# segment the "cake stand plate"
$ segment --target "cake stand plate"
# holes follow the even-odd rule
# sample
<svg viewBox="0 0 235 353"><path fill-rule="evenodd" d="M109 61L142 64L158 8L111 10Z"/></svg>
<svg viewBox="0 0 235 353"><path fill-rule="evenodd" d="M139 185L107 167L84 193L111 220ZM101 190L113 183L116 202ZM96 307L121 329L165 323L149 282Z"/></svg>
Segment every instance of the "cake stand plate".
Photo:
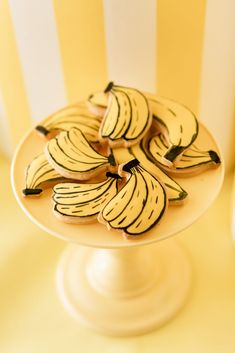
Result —
<svg viewBox="0 0 235 353"><path fill-rule="evenodd" d="M51 200L52 190L46 190L37 200L25 197L21 194L25 183L25 170L32 159L43 151L46 143L32 129L24 138L18 148L13 159L11 176L14 193L20 205L29 218L43 230L55 236L70 242L60 260L57 273L57 283L61 300L68 311L75 317L88 326L96 330L107 334L124 336L147 332L161 325L168 320L181 308L187 297L190 286L190 266L181 248L171 239L164 240L189 226L202 215L211 204L217 195L222 185L224 170L223 164L216 169L207 170L201 174L187 178L173 178L190 194L183 205L169 206L161 223L144 235L133 240L122 237L118 231L108 231L103 225L96 223L89 225L74 225L61 222L53 215ZM200 131L197 140L201 149L213 149L221 155L213 138L206 128L200 124Z"/></svg>

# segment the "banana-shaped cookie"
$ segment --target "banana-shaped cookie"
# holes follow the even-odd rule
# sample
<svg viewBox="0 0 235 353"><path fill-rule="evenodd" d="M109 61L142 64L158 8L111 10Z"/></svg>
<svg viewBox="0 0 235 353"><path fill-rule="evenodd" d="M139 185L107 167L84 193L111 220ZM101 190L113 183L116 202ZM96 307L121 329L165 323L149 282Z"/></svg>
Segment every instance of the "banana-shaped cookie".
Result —
<svg viewBox="0 0 235 353"><path fill-rule="evenodd" d="M149 158L144 149L142 145L143 138L140 143L135 144L135 145L128 148L129 149L123 148L119 148L113 150L114 157L118 165L119 164L123 164L133 158L133 157L137 159L140 163L146 170L148 172L154 176L161 181L164 185L167 193L168 201L172 204L181 204L188 195L186 191L175 181L170 177L163 171L151 160Z"/></svg>
<svg viewBox="0 0 235 353"><path fill-rule="evenodd" d="M107 172L107 179L101 182L92 184L68 183L59 184L54 187L54 193L53 197L54 205L54 212L57 217L62 220L69 223L90 223L96 220L99 213L108 202L117 194L118 188L118 180L122 178L118 175Z"/></svg>
<svg viewBox="0 0 235 353"><path fill-rule="evenodd" d="M62 130L69 131L71 128L76 127L82 130L88 141L95 142L99 142L98 133L101 121L101 117L95 115L90 112L85 102L81 102L76 104L70 105L58 111L44 119L35 129L42 135L47 136L54 132L58 132Z"/></svg>
<svg viewBox="0 0 235 353"><path fill-rule="evenodd" d="M218 155L215 151L211 150L205 151L201 150L194 144L189 147L183 154L180 159L175 163L174 168L170 168L163 163L162 162L162 156L164 156L169 147L169 145L163 135L159 134L160 135L153 136L148 142L145 137L142 145L145 152L149 155L151 159L157 163L159 167L163 169L171 175L186 176L199 173L209 168L217 167L221 163L220 159Z"/></svg>
<svg viewBox="0 0 235 353"><path fill-rule="evenodd" d="M108 106L101 124L100 131L100 135L101 141L108 140L110 147L124 146L128 146L132 145L141 139L150 127L152 122L152 116L150 113L149 106L146 97L139 91L135 89L114 85L112 82L107 86L105 92L109 93Z"/></svg>
<svg viewBox="0 0 235 353"><path fill-rule="evenodd" d="M130 149L131 154L141 163L147 171L158 178L165 185L166 193L167 191L168 200L170 203L179 204L187 197L188 193L174 180L169 176L150 160L144 150L143 145L143 139L140 143L133 146Z"/></svg>
<svg viewBox="0 0 235 353"><path fill-rule="evenodd" d="M106 224L110 228L121 230L127 235L137 236L147 231L159 222L166 211L167 205L167 196L164 188L160 182L140 165L138 160L134 159L123 166L120 173L129 173L130 177L125 185L106 205L101 212L98 218L99 222Z"/></svg>
<svg viewBox="0 0 235 353"><path fill-rule="evenodd" d="M26 187L22 191L25 196L32 195L39 195L43 190L45 188L52 183L58 182L64 179L58 172L54 170L47 160L44 153L43 153L34 158L33 160L28 166L26 172Z"/></svg>
<svg viewBox="0 0 235 353"><path fill-rule="evenodd" d="M63 131L57 136L49 141L46 146L45 153L48 160L52 167L56 170L63 176L71 179L88 180L94 176L109 169L111 165L116 165L112 155L106 157L95 151L86 139L82 132L78 128L73 128L68 131Z"/></svg>
<svg viewBox="0 0 235 353"><path fill-rule="evenodd" d="M198 122L194 114L187 108L183 105L179 103L169 99L158 96L147 94L147 98L153 115L153 120L156 124L161 132L163 133L169 144L169 146L165 153L163 157L163 163L170 166L180 157L183 153L195 140L198 134Z"/></svg>

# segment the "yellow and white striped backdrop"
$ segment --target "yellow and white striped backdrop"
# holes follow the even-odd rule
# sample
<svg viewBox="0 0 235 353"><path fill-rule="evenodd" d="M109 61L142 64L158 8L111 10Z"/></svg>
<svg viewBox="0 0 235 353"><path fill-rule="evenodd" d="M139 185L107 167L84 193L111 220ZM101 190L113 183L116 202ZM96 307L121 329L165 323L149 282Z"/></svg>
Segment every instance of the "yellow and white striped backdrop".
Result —
<svg viewBox="0 0 235 353"><path fill-rule="evenodd" d="M228 168L234 164L233 143L235 137L234 120L235 68L235 0L71 0L0 0L0 89L0 149L9 156L22 135L31 124L64 105L84 98L92 91L102 89L110 79L120 83L134 86L176 99L188 105L211 130L222 146Z"/></svg>

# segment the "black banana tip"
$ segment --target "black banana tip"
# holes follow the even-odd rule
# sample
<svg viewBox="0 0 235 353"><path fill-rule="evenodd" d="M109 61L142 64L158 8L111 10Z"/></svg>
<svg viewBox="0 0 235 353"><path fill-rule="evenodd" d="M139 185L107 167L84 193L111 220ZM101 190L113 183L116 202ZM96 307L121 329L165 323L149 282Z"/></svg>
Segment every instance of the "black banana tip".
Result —
<svg viewBox="0 0 235 353"><path fill-rule="evenodd" d="M211 160L216 164L222 163L221 162L221 161L218 155L215 151L211 150L210 149L209 153Z"/></svg>
<svg viewBox="0 0 235 353"><path fill-rule="evenodd" d="M188 195L188 193L187 192L183 190L184 191L180 192L179 196L180 200L181 200L185 199Z"/></svg>
<svg viewBox="0 0 235 353"><path fill-rule="evenodd" d="M122 170L126 172L130 173L132 168L137 167L135 166L139 165L139 163L138 159L134 159L130 161L124 165L123 166Z"/></svg>
<svg viewBox="0 0 235 353"><path fill-rule="evenodd" d="M166 153L163 157L171 162L173 162L176 158L177 156L183 152L184 148L180 146L172 146Z"/></svg>
<svg viewBox="0 0 235 353"><path fill-rule="evenodd" d="M45 136L49 133L49 129L48 131L44 126L40 125L39 125L34 128L41 134Z"/></svg>
<svg viewBox="0 0 235 353"><path fill-rule="evenodd" d="M107 177L111 177L115 179L122 179L122 177L117 174L109 172L107 172L106 175Z"/></svg>
<svg viewBox="0 0 235 353"><path fill-rule="evenodd" d="M112 88L114 84L114 82L110 81L112 82L109 82L104 91L104 93L108 93Z"/></svg>
<svg viewBox="0 0 235 353"><path fill-rule="evenodd" d="M22 190L22 191L25 196L32 195L38 195L44 190L40 189L34 189L26 188Z"/></svg>
<svg viewBox="0 0 235 353"><path fill-rule="evenodd" d="M108 161L110 165L115 166L116 166L116 163L115 158L112 152L108 157Z"/></svg>

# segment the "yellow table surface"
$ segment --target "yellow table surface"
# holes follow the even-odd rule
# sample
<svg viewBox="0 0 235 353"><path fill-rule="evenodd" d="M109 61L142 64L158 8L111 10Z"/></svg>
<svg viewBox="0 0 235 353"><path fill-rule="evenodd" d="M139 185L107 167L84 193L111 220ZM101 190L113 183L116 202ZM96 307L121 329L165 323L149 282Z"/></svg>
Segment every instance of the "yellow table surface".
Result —
<svg viewBox="0 0 235 353"><path fill-rule="evenodd" d="M193 284L190 296L185 306L177 316L161 328L146 335L127 338L114 338L101 335L86 329L68 315L60 303L57 294L55 283L55 273L58 260L66 244L62 241L44 233L28 220L17 204L12 193L10 183L10 164L0 157L0 176L1 180L0 209L0 353L57 353L72 352L133 353L144 352L179 353L218 353L224 352L231 353L235 351L235 246L232 242L230 226L231 222L231 207L232 175L227 176L221 193L215 202L200 220L188 229L177 236L189 256L193 270Z"/></svg>

